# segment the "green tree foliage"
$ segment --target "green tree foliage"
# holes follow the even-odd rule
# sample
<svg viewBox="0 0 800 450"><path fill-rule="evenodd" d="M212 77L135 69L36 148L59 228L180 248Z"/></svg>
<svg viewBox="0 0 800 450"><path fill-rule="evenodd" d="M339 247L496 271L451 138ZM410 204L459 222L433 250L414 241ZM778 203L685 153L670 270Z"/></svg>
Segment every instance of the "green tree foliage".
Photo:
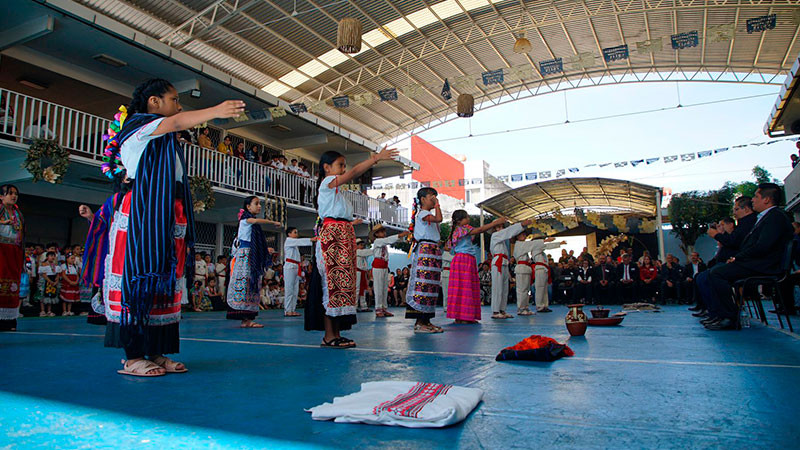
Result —
<svg viewBox="0 0 800 450"><path fill-rule="evenodd" d="M709 224L730 216L732 212L732 204L735 198L744 195L753 197L759 183L770 182L781 184L779 180L773 178L770 172L759 166L752 168L752 176L756 181L728 182L718 190L705 192L695 191L688 192L673 196L668 207L668 211L673 233L680 239L682 249L688 255L698 238L706 232Z"/></svg>

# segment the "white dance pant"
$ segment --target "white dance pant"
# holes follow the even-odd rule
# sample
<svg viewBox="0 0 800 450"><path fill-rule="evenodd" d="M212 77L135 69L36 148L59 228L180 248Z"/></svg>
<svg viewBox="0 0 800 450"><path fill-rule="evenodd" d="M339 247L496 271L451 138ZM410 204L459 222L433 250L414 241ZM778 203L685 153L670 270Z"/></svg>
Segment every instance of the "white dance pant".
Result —
<svg viewBox="0 0 800 450"><path fill-rule="evenodd" d="M286 313L295 312L297 302L300 278L298 275L298 265L295 263L285 262L283 271L284 277L285 298L284 301L284 308Z"/></svg>
<svg viewBox="0 0 800 450"><path fill-rule="evenodd" d="M357 285L356 283L357 289L358 300L357 307L359 309L367 309L368 307L366 297L366 288L362 294L358 295L362 281L362 277L366 277L366 273L363 273L359 270L357 270Z"/></svg>
<svg viewBox="0 0 800 450"><path fill-rule="evenodd" d="M518 265L515 276L516 280L516 294L518 311L524 310L529 308L529 298L531 283L531 274L530 269L526 266ZM524 266L524 270L520 268Z"/></svg>
<svg viewBox="0 0 800 450"><path fill-rule="evenodd" d="M389 273L388 269L384 269L372 268L373 280L373 287L375 298L375 309L384 309L388 308L387 298L388 296L388 278Z"/></svg>
<svg viewBox="0 0 800 450"><path fill-rule="evenodd" d="M548 268L536 265L535 290L535 301L537 309L541 309L549 307L549 298L547 285L548 277Z"/></svg>
<svg viewBox="0 0 800 450"><path fill-rule="evenodd" d="M448 290L450 273L450 269L443 269L441 273L441 289L443 300L443 308L446 313L446 309L447 311Z"/></svg>
<svg viewBox="0 0 800 450"><path fill-rule="evenodd" d="M492 311L495 313L506 310L508 298L509 282L509 273L507 264L502 265L502 271L498 271L494 263L491 267L491 276L492 280L491 293L492 293L491 300Z"/></svg>

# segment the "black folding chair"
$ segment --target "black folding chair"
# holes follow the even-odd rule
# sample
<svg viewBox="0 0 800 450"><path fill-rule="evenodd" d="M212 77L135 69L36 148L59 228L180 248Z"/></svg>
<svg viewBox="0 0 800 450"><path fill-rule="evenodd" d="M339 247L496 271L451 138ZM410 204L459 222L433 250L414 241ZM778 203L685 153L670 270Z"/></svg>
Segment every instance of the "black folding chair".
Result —
<svg viewBox="0 0 800 450"><path fill-rule="evenodd" d="M781 273L774 276L759 276L751 277L736 281L733 286L736 302L742 309L746 303L749 311L750 307L749 301L753 301L755 309L762 322L767 325L766 314L764 310L761 298L756 293L756 297L748 299L746 293L750 287L752 291L757 291L757 286L762 286L762 291L766 288L771 288L771 297L781 329L784 327L781 315L785 315L786 320L789 330L793 332L793 328L789 316L784 309L785 301L783 294L780 288L780 284L788 281L792 269L793 261L793 257L795 250L796 242L793 238L787 245L782 258Z"/></svg>

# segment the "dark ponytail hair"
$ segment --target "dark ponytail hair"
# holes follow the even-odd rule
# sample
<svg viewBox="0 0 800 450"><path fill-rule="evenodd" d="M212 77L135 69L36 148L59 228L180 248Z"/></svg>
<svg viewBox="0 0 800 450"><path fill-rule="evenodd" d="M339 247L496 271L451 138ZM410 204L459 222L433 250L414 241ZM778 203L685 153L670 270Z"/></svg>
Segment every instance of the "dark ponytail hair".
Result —
<svg viewBox="0 0 800 450"><path fill-rule="evenodd" d="M409 224L408 230L412 235L412 239L415 228L415 222L416 216L419 210L421 201L424 197L432 194L434 195L438 195L438 192L434 188L428 187L423 187L418 190L416 196L413 201L411 217Z"/></svg>
<svg viewBox="0 0 800 450"><path fill-rule="evenodd" d="M464 209L458 209L453 212L452 216L452 220L450 234L448 237L446 242L449 242L452 237L459 222L465 218L469 218L469 214Z"/></svg>
<svg viewBox="0 0 800 450"><path fill-rule="evenodd" d="M337 159L344 157L341 153L334 151L326 151L320 158L318 170L317 186L317 190L314 196L314 205L318 210L318 196L319 190L323 181L325 176L324 164L332 165Z"/></svg>
<svg viewBox="0 0 800 450"><path fill-rule="evenodd" d="M154 78L146 81L137 86L133 92L131 102L128 108L128 114L131 115L139 113L147 113L148 111L147 106L149 98L153 96L162 97L170 88L174 88L170 82L164 79Z"/></svg>

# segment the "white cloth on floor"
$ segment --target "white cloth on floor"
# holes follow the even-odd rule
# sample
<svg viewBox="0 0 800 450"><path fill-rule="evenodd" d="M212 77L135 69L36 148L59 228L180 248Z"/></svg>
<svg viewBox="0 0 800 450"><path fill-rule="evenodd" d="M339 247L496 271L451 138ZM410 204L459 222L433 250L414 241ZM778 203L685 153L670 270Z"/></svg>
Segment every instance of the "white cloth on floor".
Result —
<svg viewBox="0 0 800 450"><path fill-rule="evenodd" d="M314 420L334 420L338 423L362 423L378 425L390 425L414 428L431 428L448 426L463 421L482 399L483 393L480 389L430 383L399 381L362 382L361 391L342 397L335 397L332 403L327 403L305 410L311 413Z"/></svg>

